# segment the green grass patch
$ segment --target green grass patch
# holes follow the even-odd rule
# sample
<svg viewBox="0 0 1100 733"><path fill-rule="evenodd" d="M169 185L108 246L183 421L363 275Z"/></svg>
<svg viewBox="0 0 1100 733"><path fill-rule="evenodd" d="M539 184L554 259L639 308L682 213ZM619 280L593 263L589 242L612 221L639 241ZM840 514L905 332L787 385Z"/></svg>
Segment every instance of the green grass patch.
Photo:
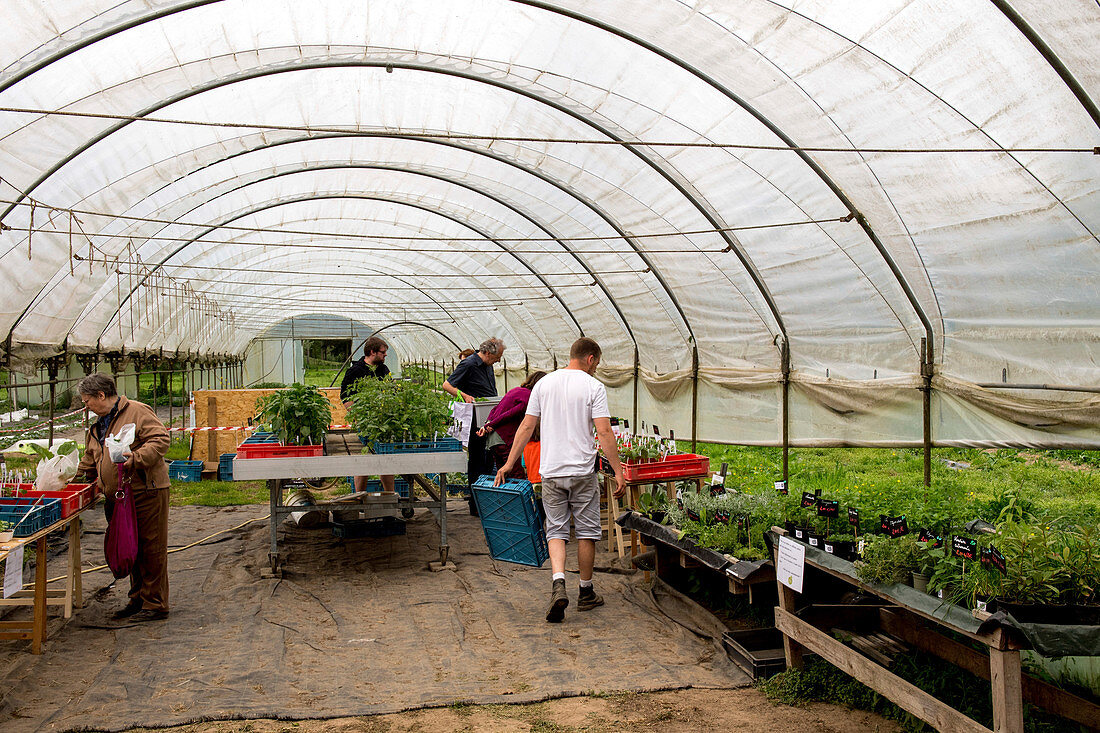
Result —
<svg viewBox="0 0 1100 733"><path fill-rule="evenodd" d="M1060 452L1023 453L1015 450L988 451L952 449L933 449L932 489L924 488L922 451L912 449L835 448L800 448L790 450L789 489L792 494L821 489L824 498L838 499L844 504L893 515L902 514L928 522L981 517L993 522L1012 494L1028 504L1043 518L1076 523L1100 523L1100 472L1085 462L1081 471L1064 468L1054 461L1071 460ZM774 482L782 478L782 452L780 448L732 446L700 443L696 451L711 458L711 471L717 471L723 461L729 464L727 486L750 493L774 490ZM962 469L950 468L946 461L970 464Z"/></svg>
<svg viewBox="0 0 1100 733"><path fill-rule="evenodd" d="M175 506L197 505L217 507L256 504L267 504L269 500L269 492L265 482L257 481L226 482L213 480L204 480L196 482L172 482L170 490L170 505Z"/></svg>

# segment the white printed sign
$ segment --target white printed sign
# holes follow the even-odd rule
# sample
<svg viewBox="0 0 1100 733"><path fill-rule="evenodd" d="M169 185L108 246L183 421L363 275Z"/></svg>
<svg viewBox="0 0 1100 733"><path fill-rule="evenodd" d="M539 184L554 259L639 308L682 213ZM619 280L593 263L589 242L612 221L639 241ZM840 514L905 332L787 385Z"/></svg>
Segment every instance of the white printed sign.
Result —
<svg viewBox="0 0 1100 733"><path fill-rule="evenodd" d="M24 557L24 546L21 544L9 552L5 561L5 567L3 593L5 599L10 597L22 588L22 573Z"/></svg>
<svg viewBox="0 0 1100 733"><path fill-rule="evenodd" d="M460 441L464 446L468 446L472 424L474 419L474 406L472 403L456 402L451 403L452 413L452 424L448 432L450 436Z"/></svg>
<svg viewBox="0 0 1100 733"><path fill-rule="evenodd" d="M785 536L780 536L777 556L776 573L780 582L798 593L802 592L805 563L805 546L798 542Z"/></svg>
<svg viewBox="0 0 1100 733"><path fill-rule="evenodd" d="M782 493L786 488L786 481L784 480L774 482L774 487L776 491Z"/></svg>

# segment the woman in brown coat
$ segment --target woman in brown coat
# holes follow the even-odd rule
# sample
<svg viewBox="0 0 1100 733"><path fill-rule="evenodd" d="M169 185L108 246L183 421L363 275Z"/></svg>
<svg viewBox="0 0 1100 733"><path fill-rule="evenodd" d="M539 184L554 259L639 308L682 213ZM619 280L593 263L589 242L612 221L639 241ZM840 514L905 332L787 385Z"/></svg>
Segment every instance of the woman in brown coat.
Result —
<svg viewBox="0 0 1100 733"><path fill-rule="evenodd" d="M99 418L91 424L86 440L86 449L78 469L88 481L97 483L107 499L107 517L111 518L118 481L117 470L103 444L107 436L116 433L129 422L135 425L135 438L123 467L130 480L137 519L138 556L130 577L129 602L112 616L117 619L128 618L133 621L159 620L168 616L167 540L169 496L169 477L165 458L170 442L168 431L149 406L118 394L114 379L104 374L92 374L80 381L78 389L82 403Z"/></svg>

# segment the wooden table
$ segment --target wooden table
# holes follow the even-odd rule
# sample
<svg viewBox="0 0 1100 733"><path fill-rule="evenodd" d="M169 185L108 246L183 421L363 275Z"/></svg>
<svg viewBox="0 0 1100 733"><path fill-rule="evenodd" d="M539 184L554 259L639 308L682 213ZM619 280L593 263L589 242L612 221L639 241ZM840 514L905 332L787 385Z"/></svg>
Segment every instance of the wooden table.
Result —
<svg viewBox="0 0 1100 733"><path fill-rule="evenodd" d="M33 606L33 616L31 621L0 621L0 639L30 639L32 654L41 654L46 637L47 605L62 606L64 618L71 618L73 608L83 607L80 538L81 515L93 506L92 504L42 530L26 537L19 537L0 544L0 560L4 559L16 548L34 543L36 553L35 580L32 587L20 590L7 599L0 599L0 606ZM47 535L67 528L69 533L68 561L64 589L47 589L46 539Z"/></svg>
<svg viewBox="0 0 1100 733"><path fill-rule="evenodd" d="M783 634L787 667L801 667L804 650L813 652L932 726L945 732L991 733L988 729L891 672L868 656L834 638L830 633L796 615L800 599L804 604L813 597L815 581L820 582L823 574L837 578L884 600L885 606L870 608L878 617L878 627L890 636L910 646L935 655L990 682L993 703L994 733L1023 733L1023 703L1025 699L1053 713L1090 727L1100 727L1100 706L1022 673L1020 654L1023 643L1010 628L997 628L990 631L979 630L980 623L966 610L945 604L929 607L927 595L906 586L872 586L859 581L852 565L807 545L802 597L777 579L779 606L775 611L776 626ZM949 631L987 648L986 654L943 634ZM821 608L851 614L861 610L856 606ZM785 534L783 529L772 527L773 537Z"/></svg>
<svg viewBox="0 0 1100 733"><path fill-rule="evenodd" d="M406 478L410 487L409 497L398 499L398 506L403 509L427 508L436 514L440 528L440 564L445 567L448 555L446 509L446 472L465 472L467 464L466 454L461 451L447 452L384 454L364 454L303 457L233 459L233 477L234 481L263 479L268 482L270 506L270 537L271 547L269 558L273 574L281 574L283 561L278 548L278 527L281 519L295 512L308 511L308 507L282 504L283 480L311 477L386 475L400 475ZM442 476L438 494L422 474L434 474ZM332 503L316 505L318 509L349 509L349 504ZM417 484L428 493L430 500L416 499L413 489Z"/></svg>
<svg viewBox="0 0 1100 733"><path fill-rule="evenodd" d="M620 512L619 498L614 496L614 477L602 471L599 473L603 494L607 509L607 520L605 526L607 532L608 552L617 550L620 558L625 556L625 546L622 529L614 522ZM695 481L698 492L703 490L704 482L710 478L710 472L703 474L695 474L655 479L651 478L647 479L627 480L624 506L637 507L638 501L644 487L656 484L664 484L670 502L674 502L676 494L675 484L681 481ZM631 531L631 557L638 555L639 537L637 532Z"/></svg>

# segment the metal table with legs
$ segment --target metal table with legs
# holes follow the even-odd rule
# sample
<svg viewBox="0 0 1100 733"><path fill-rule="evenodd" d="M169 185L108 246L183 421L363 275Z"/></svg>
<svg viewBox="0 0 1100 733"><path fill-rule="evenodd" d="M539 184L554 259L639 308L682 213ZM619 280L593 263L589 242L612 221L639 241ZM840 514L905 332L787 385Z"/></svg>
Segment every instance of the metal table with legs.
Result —
<svg viewBox="0 0 1100 733"><path fill-rule="evenodd" d="M280 521L291 513L304 511L304 506L283 504L283 480L307 477L384 475L402 475L410 482L410 497L399 498L398 507L404 509L426 508L436 514L440 528L440 563L445 566L449 550L446 531L446 472L463 472L467 466L465 452L451 452L388 454L347 455L304 457L233 459L233 477L234 481L253 480L266 480L269 489L271 544L269 559L274 573L280 573L283 561L278 548L278 528ZM438 495L434 487L422 475L435 473L442 475ZM412 488L417 484L429 494L429 500L416 499ZM317 504L316 509L348 509L348 504Z"/></svg>

